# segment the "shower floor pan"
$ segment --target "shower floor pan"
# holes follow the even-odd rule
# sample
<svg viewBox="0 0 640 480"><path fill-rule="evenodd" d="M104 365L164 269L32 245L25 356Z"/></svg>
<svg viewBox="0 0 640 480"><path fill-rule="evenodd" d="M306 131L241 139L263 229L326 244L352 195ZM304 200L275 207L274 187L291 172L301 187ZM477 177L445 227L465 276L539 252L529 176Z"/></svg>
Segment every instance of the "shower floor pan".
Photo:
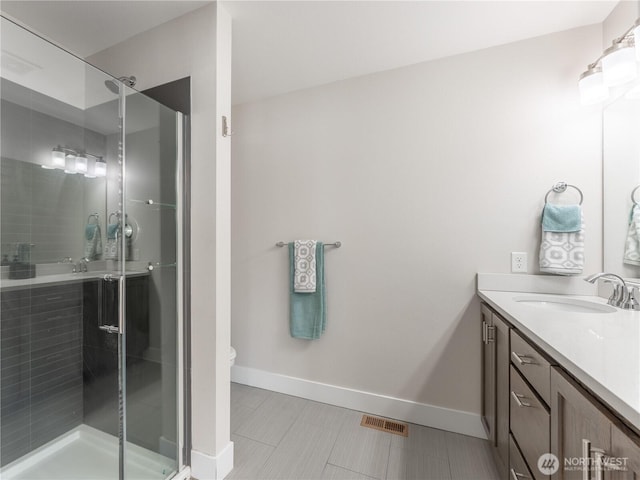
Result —
<svg viewBox="0 0 640 480"><path fill-rule="evenodd" d="M113 480L118 478L118 438L86 425L81 425L6 466L0 470L0 479L5 480ZM172 477L175 473L175 462L171 459L128 442L125 454L126 464L124 477L128 480L162 480Z"/></svg>

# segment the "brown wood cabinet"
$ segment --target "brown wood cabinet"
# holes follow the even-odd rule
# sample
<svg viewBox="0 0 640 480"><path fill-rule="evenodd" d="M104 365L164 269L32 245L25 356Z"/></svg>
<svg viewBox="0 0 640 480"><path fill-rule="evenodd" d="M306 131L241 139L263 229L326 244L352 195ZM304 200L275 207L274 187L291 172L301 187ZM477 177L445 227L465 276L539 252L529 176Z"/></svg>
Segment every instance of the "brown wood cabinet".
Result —
<svg viewBox="0 0 640 480"><path fill-rule="evenodd" d="M611 480L640 480L640 438L631 432L623 432L617 425L612 425L611 434L611 458L610 465L613 469L620 467L620 470L611 470Z"/></svg>
<svg viewBox="0 0 640 480"><path fill-rule="evenodd" d="M502 477L506 478L509 467L509 359L510 325L484 305L482 309L483 355L483 399L482 420L489 439L493 447L497 465Z"/></svg>
<svg viewBox="0 0 640 480"><path fill-rule="evenodd" d="M486 305L482 304L482 380L483 386L482 421L494 451L501 479L508 480L544 479L559 480L640 480L640 436L597 398L584 388L548 355ZM557 456L557 466L547 461L546 466L558 468L539 469L538 464L540 457L548 452Z"/></svg>

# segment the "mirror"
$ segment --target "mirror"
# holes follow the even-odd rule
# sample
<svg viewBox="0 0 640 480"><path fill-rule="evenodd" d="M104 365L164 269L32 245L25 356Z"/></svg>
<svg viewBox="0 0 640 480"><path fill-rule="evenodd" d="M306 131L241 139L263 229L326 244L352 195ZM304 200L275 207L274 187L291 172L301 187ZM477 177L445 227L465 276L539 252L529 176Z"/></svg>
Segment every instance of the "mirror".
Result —
<svg viewBox="0 0 640 480"><path fill-rule="evenodd" d="M100 224L102 242L105 238L106 223L109 215L106 202L107 190L106 177L87 178L82 173L72 174L61 169L42 168L51 164L52 149L57 146L102 157L107 161L114 156L113 132L91 119L104 117L103 111L117 109L117 103L112 101L83 110L3 78L0 85L2 95L1 114L2 135L0 167L1 186L0 191L0 251L4 263L13 261L17 256L21 262L33 264L59 263L71 260L75 262L87 255L86 246L87 224ZM100 253L90 259L97 260L104 258ZM105 117L113 119L113 112ZM95 162L95 156L87 160ZM113 131L113 121L109 128Z"/></svg>
<svg viewBox="0 0 640 480"><path fill-rule="evenodd" d="M640 256L640 238L633 233L635 225L629 225L633 203L631 194L640 183L640 98L634 98L631 91L606 106L603 112L603 170L604 249L603 255L604 263L604 271L618 274L626 278L640 278L640 261L634 261L634 250ZM635 201L640 204L640 189L634 193ZM637 219L640 218L640 207L638 207ZM626 238L631 234L631 238Z"/></svg>

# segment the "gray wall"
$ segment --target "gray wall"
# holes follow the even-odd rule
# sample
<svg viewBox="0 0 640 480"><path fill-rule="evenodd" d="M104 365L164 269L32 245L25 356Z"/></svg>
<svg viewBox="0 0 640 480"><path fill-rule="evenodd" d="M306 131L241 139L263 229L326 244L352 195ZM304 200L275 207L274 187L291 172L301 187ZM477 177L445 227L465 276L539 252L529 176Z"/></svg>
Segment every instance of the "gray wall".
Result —
<svg viewBox="0 0 640 480"><path fill-rule="evenodd" d="M527 252L529 273L536 273L540 215L546 191L562 179L582 188L587 229L585 273L599 271L602 265L601 214L601 121L599 111L580 106L577 87L578 74L601 52L601 26L595 25L325 85L235 107L232 173L232 342L238 351L236 365L416 402L480 414L480 313L475 291L475 272L509 272L511 251ZM274 248L275 242L301 238L343 242L342 249L328 249L325 260L328 310L327 329L322 339L312 342L290 338L288 328L288 263L285 249Z"/></svg>

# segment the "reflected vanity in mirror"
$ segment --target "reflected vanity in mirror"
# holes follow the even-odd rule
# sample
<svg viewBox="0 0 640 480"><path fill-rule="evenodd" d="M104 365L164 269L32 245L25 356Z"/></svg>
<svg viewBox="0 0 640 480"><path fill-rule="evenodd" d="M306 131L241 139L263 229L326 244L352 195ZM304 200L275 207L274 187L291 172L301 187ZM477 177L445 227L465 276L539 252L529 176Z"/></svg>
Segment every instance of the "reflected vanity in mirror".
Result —
<svg viewBox="0 0 640 480"><path fill-rule="evenodd" d="M640 220L640 206L635 207L640 201L640 157L640 95L633 95L634 89L630 90L605 107L603 111L603 169L604 183L603 187L604 231L604 271L615 273L625 278L640 279L640 235L636 234L636 225L640 230L640 222L632 222L634 214Z"/></svg>

